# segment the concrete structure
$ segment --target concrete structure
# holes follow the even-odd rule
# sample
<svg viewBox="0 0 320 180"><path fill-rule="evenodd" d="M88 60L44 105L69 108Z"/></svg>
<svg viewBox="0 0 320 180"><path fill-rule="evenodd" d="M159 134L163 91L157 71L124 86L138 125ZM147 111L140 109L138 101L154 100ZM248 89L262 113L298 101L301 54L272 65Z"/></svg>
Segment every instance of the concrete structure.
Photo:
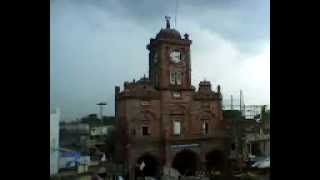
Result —
<svg viewBox="0 0 320 180"><path fill-rule="evenodd" d="M103 116L103 118L98 118L96 114L91 114L86 117L82 118L81 122L88 125L90 134L90 136L94 137L95 136L106 136L110 130L114 127L115 118L112 116Z"/></svg>
<svg viewBox="0 0 320 180"><path fill-rule="evenodd" d="M259 123L254 119L246 119L244 114L239 110L224 110L223 112L225 121L226 123L226 129L228 133L228 134L231 138L231 153L232 157L229 158L234 159L238 159L244 156L248 156L248 152L246 139L245 138L250 135L259 133Z"/></svg>
<svg viewBox="0 0 320 180"><path fill-rule="evenodd" d="M114 128L115 118L114 116L105 116L101 119L95 114L90 114L89 116L82 118L81 122L89 124L90 134L89 133L90 138L87 144L90 152L91 160L94 161L100 161L101 157L103 154L107 154L109 160L109 157L108 152L105 152L106 142L108 135L113 128Z"/></svg>
<svg viewBox="0 0 320 180"><path fill-rule="evenodd" d="M60 125L60 129L63 130L77 132L88 133L90 130L89 124L85 123L77 122L69 122L67 123L63 123Z"/></svg>
<svg viewBox="0 0 320 180"><path fill-rule="evenodd" d="M118 156L118 160L127 163L129 178L131 180L135 179L140 176L160 177L163 167L173 168L178 170L181 174L190 175L194 175L196 170L205 169L209 170L214 169L225 172L227 164L226 159L230 149L225 132L225 124L223 118L221 100L222 102L222 96L219 85L216 91L212 90L212 84L208 81L204 81L200 82L198 91L191 83L191 65L190 46L192 42L186 33L182 39L180 34L177 30L170 28L170 23L167 18L167 27L163 29L157 34L155 39L151 39L147 47L149 51L149 78L144 77L137 81L129 82L124 82L124 88L121 92L119 87L115 87L116 101L115 107L116 111L117 127L120 137L120 143L117 148Z"/></svg>
<svg viewBox="0 0 320 180"><path fill-rule="evenodd" d="M115 126L112 125L95 125L97 126L92 126L90 129L90 136L106 136L110 130Z"/></svg>
<svg viewBox="0 0 320 180"><path fill-rule="evenodd" d="M88 124L79 122L69 122L67 123L65 122L60 124L60 147L66 148L67 149L71 149L79 151L82 155L87 155L89 154L88 145L90 138L90 129Z"/></svg>
<svg viewBox="0 0 320 180"><path fill-rule="evenodd" d="M50 175L54 175L58 173L59 159L59 129L60 117L61 117L59 108L56 111L50 114Z"/></svg>
<svg viewBox="0 0 320 180"><path fill-rule="evenodd" d="M270 156L270 135L261 133L262 134L250 134L245 137L247 146L247 150L248 154L258 156Z"/></svg>
<svg viewBox="0 0 320 180"><path fill-rule="evenodd" d="M258 117L260 121L258 122L259 124L259 129L257 133L248 134L245 138L245 140L247 144L247 150L249 154L256 155L261 156L259 155L266 156L270 156L270 110L266 110L265 107L266 109L265 105L262 109L260 116Z"/></svg>
<svg viewBox="0 0 320 180"><path fill-rule="evenodd" d="M259 112L254 114L256 116L249 116L252 118L248 119L246 118L249 117L242 113L239 109L233 110L228 109L223 111L224 113L224 117L226 122L226 126L228 133L231 138L232 152L232 159L237 159L243 157L247 157L251 155L258 156L270 156L270 138L269 134L270 130L270 116L268 111L263 110L265 106L251 105L251 107L259 107Z"/></svg>

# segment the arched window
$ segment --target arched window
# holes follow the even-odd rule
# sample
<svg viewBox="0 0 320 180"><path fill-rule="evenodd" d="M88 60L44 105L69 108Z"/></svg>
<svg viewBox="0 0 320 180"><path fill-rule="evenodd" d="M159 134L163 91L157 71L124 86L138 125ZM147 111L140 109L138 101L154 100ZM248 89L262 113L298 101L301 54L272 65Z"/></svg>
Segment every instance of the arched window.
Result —
<svg viewBox="0 0 320 180"><path fill-rule="evenodd" d="M203 135L207 135L209 132L209 125L207 120L203 120L202 123L202 129Z"/></svg>
<svg viewBox="0 0 320 180"><path fill-rule="evenodd" d="M179 120L174 120L173 123L173 134L176 135L180 135L181 133L181 121Z"/></svg>
<svg viewBox="0 0 320 180"><path fill-rule="evenodd" d="M182 83L182 73L178 71L174 71L170 72L170 84L179 85L183 84Z"/></svg>

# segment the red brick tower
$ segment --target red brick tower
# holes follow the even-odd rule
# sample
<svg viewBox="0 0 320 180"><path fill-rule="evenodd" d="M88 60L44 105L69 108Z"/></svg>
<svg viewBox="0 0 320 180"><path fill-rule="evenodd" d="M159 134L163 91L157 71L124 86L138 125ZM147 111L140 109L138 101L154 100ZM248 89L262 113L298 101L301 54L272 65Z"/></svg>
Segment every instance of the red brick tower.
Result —
<svg viewBox="0 0 320 180"><path fill-rule="evenodd" d="M211 83L207 81L200 82L198 92L191 84L191 65L190 46L192 42L186 33L183 39L178 31L170 27L169 18L166 18L166 28L160 30L155 39L151 39L147 47L149 51L149 78L144 77L137 81L129 82L124 82L124 90L120 92L119 87L116 87L116 115L118 119L118 128L122 135L126 137L119 147L119 152L123 153L121 156L123 161L128 162L129 174L130 180L134 179L138 176L150 176L159 177L165 167L177 169L180 173L188 175L194 175L198 169L223 169L230 148L226 144L226 138L224 130L224 126L221 103L222 98L219 85L216 92L211 89ZM137 167L142 164L147 164L142 170Z"/></svg>

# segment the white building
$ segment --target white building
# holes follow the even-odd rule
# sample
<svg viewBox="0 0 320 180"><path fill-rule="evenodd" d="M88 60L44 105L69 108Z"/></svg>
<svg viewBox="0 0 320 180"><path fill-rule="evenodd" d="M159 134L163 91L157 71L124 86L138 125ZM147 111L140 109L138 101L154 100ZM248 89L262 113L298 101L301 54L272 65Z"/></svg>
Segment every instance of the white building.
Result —
<svg viewBox="0 0 320 180"><path fill-rule="evenodd" d="M68 123L65 123L60 126L61 131L62 130L73 131L87 133L89 134L90 127L89 129L89 124L85 123L77 122L72 122Z"/></svg>
<svg viewBox="0 0 320 180"><path fill-rule="evenodd" d="M60 116L60 111L58 108L56 111L51 113L50 116L50 175L53 175L58 173L59 165L59 125L61 114Z"/></svg>
<svg viewBox="0 0 320 180"><path fill-rule="evenodd" d="M109 131L113 128L113 125L98 125L100 126L95 126L91 127L90 131L90 135L93 136L102 136L107 135Z"/></svg>

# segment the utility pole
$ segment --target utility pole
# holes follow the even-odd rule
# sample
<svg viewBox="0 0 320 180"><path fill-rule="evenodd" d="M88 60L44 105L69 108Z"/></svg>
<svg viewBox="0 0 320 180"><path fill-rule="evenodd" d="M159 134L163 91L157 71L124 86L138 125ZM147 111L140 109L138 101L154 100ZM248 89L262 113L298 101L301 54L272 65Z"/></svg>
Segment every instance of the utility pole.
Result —
<svg viewBox="0 0 320 180"><path fill-rule="evenodd" d="M242 115L242 91L240 89L240 112Z"/></svg>
<svg viewBox="0 0 320 180"><path fill-rule="evenodd" d="M240 90L240 111L243 116L246 117L245 112L244 98L243 97L242 90Z"/></svg>
<svg viewBox="0 0 320 180"><path fill-rule="evenodd" d="M233 96L231 94L231 110L233 110Z"/></svg>

